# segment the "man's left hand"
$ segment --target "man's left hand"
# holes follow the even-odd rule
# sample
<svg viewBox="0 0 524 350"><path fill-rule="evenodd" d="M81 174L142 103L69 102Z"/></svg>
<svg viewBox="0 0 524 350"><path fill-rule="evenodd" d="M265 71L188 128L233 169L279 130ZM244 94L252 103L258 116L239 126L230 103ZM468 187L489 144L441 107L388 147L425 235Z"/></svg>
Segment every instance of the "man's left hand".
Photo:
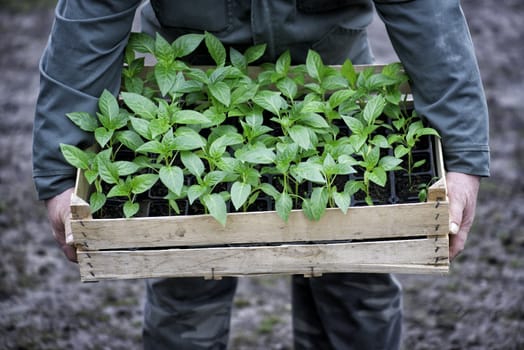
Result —
<svg viewBox="0 0 524 350"><path fill-rule="evenodd" d="M476 205L480 182L480 177L456 172L448 172L446 176L449 204L449 212L450 218L449 222L450 242L449 252L451 260L455 258L464 248L467 237L474 220Z"/></svg>

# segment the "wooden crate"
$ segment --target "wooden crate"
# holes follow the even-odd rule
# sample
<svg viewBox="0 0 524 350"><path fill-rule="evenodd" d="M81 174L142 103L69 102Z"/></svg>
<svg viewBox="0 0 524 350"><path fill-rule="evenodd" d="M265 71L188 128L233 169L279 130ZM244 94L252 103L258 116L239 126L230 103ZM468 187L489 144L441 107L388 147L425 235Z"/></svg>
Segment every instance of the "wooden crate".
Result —
<svg viewBox="0 0 524 350"><path fill-rule="evenodd" d="M345 216L339 209L328 209L320 221L310 221L299 211L292 211L287 224L274 212L230 213L225 228L208 215L133 218L127 219L92 219L88 202L89 189L83 175L79 171L75 192L72 197L69 242L77 247L81 280L85 282L109 279L129 279L155 277L200 277L218 279L224 276L275 274L302 274L306 276L318 276L324 273L345 272L438 273L445 273L449 271L448 206L441 147L437 139L436 157L438 181L429 188L427 203L383 205L364 207L351 207Z"/></svg>

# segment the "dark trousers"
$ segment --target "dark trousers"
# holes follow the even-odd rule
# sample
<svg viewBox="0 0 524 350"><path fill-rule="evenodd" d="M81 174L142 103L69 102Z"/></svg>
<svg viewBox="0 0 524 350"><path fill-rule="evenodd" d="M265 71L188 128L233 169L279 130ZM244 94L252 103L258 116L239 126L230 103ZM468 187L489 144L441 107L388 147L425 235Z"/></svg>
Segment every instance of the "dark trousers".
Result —
<svg viewBox="0 0 524 350"><path fill-rule="evenodd" d="M295 349L339 349L343 350L356 349L363 350L396 349L400 347L402 315L401 289L399 284L390 274L327 274L321 277L307 278L293 275L292 282L293 324ZM207 281L201 278L166 279L148 280L144 330L144 347L148 350L172 349L205 350L227 348L232 303L237 283L237 278L227 278L217 281Z"/></svg>

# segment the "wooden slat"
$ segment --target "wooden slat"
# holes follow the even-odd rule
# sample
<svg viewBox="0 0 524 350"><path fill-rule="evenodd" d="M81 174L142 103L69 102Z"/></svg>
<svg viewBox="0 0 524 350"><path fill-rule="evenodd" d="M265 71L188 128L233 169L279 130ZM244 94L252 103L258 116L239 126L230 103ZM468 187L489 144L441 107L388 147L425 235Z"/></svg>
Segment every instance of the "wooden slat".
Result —
<svg viewBox="0 0 524 350"><path fill-rule="evenodd" d="M418 239L399 241L298 245L251 247L207 248L123 251L78 252L82 281L91 281L109 279L124 279L158 277L178 277L199 276L207 278L219 278L223 276L235 276L269 274L292 274L317 275L333 272L384 272L407 273L445 273L448 269L448 248L447 235L432 239Z"/></svg>
<svg viewBox="0 0 524 350"><path fill-rule="evenodd" d="M435 145L434 154L435 156L436 174L440 179L428 188L428 202L441 202L447 204L447 190L445 174L446 174L442 149L442 146L440 138L433 138Z"/></svg>
<svg viewBox="0 0 524 350"><path fill-rule="evenodd" d="M78 169L77 173L74 192L71 198L71 213L72 219L78 220L83 219L92 219L91 212L89 205L87 201L89 197L90 193L90 187L82 171Z"/></svg>
<svg viewBox="0 0 524 350"><path fill-rule="evenodd" d="M122 219L72 220L71 224L75 244L91 250L143 247L162 247L229 244L243 243L286 242L386 238L447 234L447 204L443 203L437 206L434 202L409 204L388 205L369 207L352 207L345 216L339 209L327 209L325 215L318 221L312 221L306 218L301 210L291 212L287 225L275 212L237 213L229 214L226 226L221 226L215 219L208 215L168 217L155 217Z"/></svg>

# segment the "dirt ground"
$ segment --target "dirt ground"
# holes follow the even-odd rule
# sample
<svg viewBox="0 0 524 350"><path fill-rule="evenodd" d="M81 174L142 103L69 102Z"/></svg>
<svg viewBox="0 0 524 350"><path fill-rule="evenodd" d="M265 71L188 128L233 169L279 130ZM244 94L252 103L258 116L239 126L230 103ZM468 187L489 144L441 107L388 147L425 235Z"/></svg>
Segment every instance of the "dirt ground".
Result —
<svg viewBox="0 0 524 350"><path fill-rule="evenodd" d="M37 63L52 22L52 11L44 8L14 12L2 5L0 11L0 194L0 349L141 349L141 331L144 285L142 280L80 284L76 266L67 262L53 241L42 204L36 200L31 178L31 141L32 119L38 84ZM521 67L524 50L521 37L524 33L524 3L520 0L466 0L463 5L477 50L491 115L492 176L482 182L476 219L465 252L453 262L451 273L443 277L412 275L397 276L403 282L405 311L403 349L524 349L524 179L519 175L524 168L524 119L517 106L524 98L524 71ZM291 349L291 327L288 277L241 278L235 303L230 344L230 349ZM385 62L393 58L382 28L378 23L371 30L377 58Z"/></svg>

